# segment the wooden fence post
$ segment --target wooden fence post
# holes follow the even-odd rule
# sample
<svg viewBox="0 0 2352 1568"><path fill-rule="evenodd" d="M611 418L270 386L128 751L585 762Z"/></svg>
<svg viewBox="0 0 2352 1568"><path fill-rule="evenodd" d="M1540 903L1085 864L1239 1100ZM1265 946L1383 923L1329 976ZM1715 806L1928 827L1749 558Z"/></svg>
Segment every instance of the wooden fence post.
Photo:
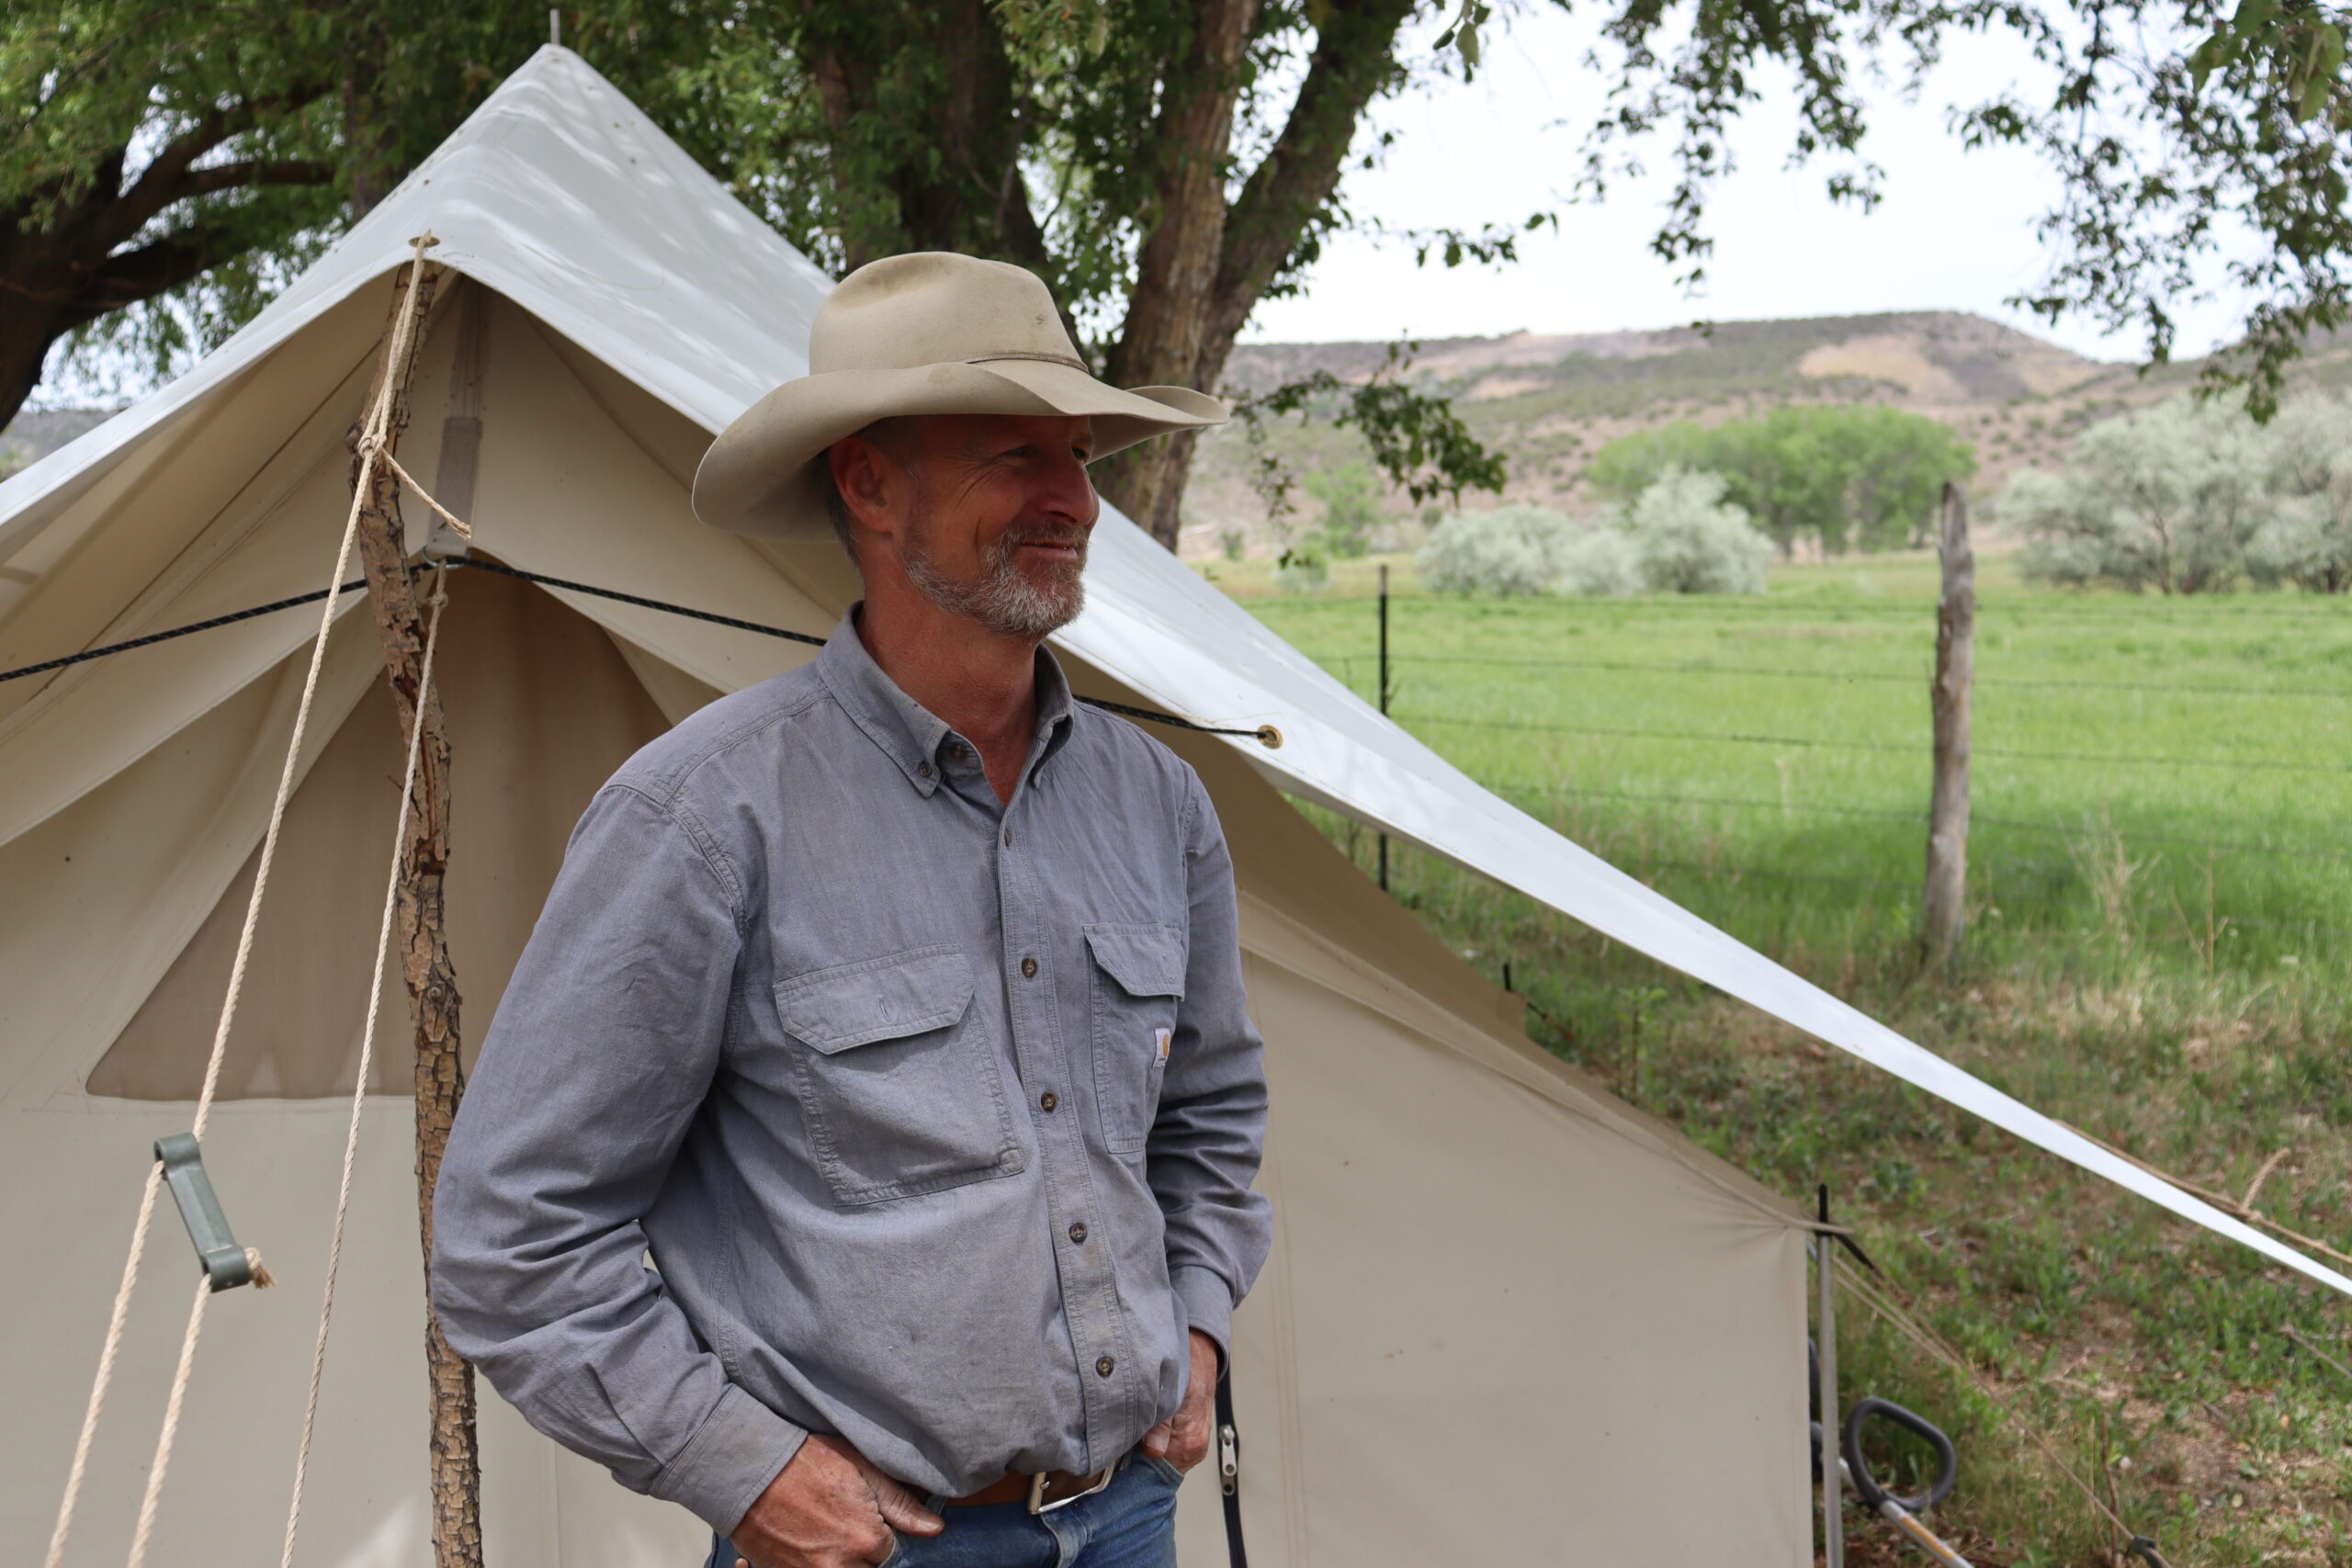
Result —
<svg viewBox="0 0 2352 1568"><path fill-rule="evenodd" d="M397 901L397 927L402 971L414 1021L416 1155L421 1239L429 1277L432 1248L432 1199L463 1082L459 1055L459 996L443 928L444 884L449 850L449 751L438 692L422 683L424 620L408 571L399 478L381 463L374 467L358 528L358 542L389 681L404 738L422 724L414 806L402 843ZM430 1468L435 1568L481 1568L480 1474L473 1371L446 1341L428 1293L425 1304L425 1346L431 1404ZM414 293L416 321L409 363L382 367L392 386L391 415L383 440L389 453L409 421L408 378L422 344L437 279L429 274ZM396 281L393 330L406 282L404 272ZM354 479L360 464L354 427Z"/></svg>
<svg viewBox="0 0 2352 1568"><path fill-rule="evenodd" d="M1943 486L1939 552L1941 570L1941 592L1938 609L1937 661L1931 694L1934 757L1921 940L1922 964L1932 969L1949 962L1962 937L1965 919L1966 857L1970 808L1971 708L1974 602L1973 553L1969 538L1965 491L1955 480Z"/></svg>

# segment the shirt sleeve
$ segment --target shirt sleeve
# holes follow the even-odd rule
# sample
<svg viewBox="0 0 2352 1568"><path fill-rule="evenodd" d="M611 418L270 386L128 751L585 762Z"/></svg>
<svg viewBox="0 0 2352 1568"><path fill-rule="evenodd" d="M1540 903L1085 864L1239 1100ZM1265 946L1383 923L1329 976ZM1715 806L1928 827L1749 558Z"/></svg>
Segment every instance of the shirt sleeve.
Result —
<svg viewBox="0 0 2352 1568"><path fill-rule="evenodd" d="M1186 985L1148 1150L1147 1175L1166 1221L1166 1249L1171 1286L1185 1308L1189 1326L1211 1336L1224 1356L1234 1307L1251 1286L1271 1247L1272 1221L1269 1201L1250 1189L1261 1161L1268 1100L1261 1038L1246 1011L1233 868L1223 833L1205 789L1187 768L1186 851L1191 926Z"/></svg>
<svg viewBox="0 0 2352 1568"><path fill-rule="evenodd" d="M717 1070L740 939L738 880L700 828L628 786L614 784L597 795L575 830L545 908L507 987L453 1127L435 1195L431 1292L447 1339L543 1434L606 1465L624 1485L682 1504L723 1534L733 1529L807 1435L734 1384L644 1263L648 1244L641 1224Z"/></svg>

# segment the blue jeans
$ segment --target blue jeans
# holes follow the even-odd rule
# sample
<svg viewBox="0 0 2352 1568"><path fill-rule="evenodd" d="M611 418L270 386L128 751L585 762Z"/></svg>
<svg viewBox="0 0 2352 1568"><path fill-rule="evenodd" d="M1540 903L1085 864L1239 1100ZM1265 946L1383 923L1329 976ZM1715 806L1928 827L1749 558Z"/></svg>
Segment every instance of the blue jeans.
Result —
<svg viewBox="0 0 2352 1568"><path fill-rule="evenodd" d="M1168 1462L1136 1450L1129 1454L1107 1488L1042 1515L1030 1515L1024 1502L942 1509L946 1529L936 1537L902 1536L879 1568L1175 1568L1174 1506L1181 1474ZM717 1539L706 1568L733 1568L739 1554L725 1539Z"/></svg>

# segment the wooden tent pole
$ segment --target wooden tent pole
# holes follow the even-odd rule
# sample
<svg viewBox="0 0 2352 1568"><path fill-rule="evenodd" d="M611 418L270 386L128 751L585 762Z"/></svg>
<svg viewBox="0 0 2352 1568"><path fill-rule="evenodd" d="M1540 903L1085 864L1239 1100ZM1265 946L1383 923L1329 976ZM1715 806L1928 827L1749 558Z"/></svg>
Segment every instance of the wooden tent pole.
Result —
<svg viewBox="0 0 2352 1568"><path fill-rule="evenodd" d="M449 1131L464 1085L459 1055L460 1000L444 931L444 886L448 852L450 755L437 689L420 690L426 624L408 572L398 477L381 463L374 466L358 530L358 543L388 676L404 737L421 723L414 807L402 844L396 909L401 966L415 1026L416 1165L421 1238L429 1272L433 1241L432 1201ZM475 1390L470 1367L447 1346L427 1292L426 1353L431 1398L431 1483L436 1568L480 1568L482 1562ZM436 279L430 272L414 292L415 320L407 363L380 367L378 378L391 377L392 395L384 444L392 452L409 420L408 382L434 299ZM395 281L394 320L406 289L405 268ZM359 429L353 427L353 482L357 482Z"/></svg>

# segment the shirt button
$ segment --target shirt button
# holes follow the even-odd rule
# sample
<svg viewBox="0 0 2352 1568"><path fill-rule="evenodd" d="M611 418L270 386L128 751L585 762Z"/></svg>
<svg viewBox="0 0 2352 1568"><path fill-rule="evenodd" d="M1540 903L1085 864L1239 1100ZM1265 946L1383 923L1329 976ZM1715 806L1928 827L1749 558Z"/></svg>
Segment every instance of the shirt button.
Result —
<svg viewBox="0 0 2352 1568"><path fill-rule="evenodd" d="M1003 844L1009 848L1012 843L1012 835L1009 828L1003 830L1002 839Z"/></svg>
<svg viewBox="0 0 2352 1568"><path fill-rule="evenodd" d="M1059 1101L1057 1094L1048 1089L1040 1096L1039 1104L1043 1111L1050 1113L1057 1109Z"/></svg>
<svg viewBox="0 0 2352 1568"><path fill-rule="evenodd" d="M917 771L919 776L927 779L933 776L933 770L928 761L919 763Z"/></svg>
<svg viewBox="0 0 2352 1568"><path fill-rule="evenodd" d="M1112 1375L1115 1364L1112 1357L1105 1355L1098 1359L1094 1366L1099 1375L1106 1379Z"/></svg>
<svg viewBox="0 0 2352 1568"><path fill-rule="evenodd" d="M1070 1226L1068 1233L1071 1241L1076 1244L1082 1244L1086 1239L1088 1233L1086 1225L1082 1223L1076 1223Z"/></svg>
<svg viewBox="0 0 2352 1568"><path fill-rule="evenodd" d="M1021 964L1021 971L1024 978L1034 978L1037 972L1037 963L1034 957L1024 957Z"/></svg>
<svg viewBox="0 0 2352 1568"><path fill-rule="evenodd" d="M967 753L966 749L961 743L951 745L949 751L949 755L952 760L957 762L963 761L966 758Z"/></svg>

